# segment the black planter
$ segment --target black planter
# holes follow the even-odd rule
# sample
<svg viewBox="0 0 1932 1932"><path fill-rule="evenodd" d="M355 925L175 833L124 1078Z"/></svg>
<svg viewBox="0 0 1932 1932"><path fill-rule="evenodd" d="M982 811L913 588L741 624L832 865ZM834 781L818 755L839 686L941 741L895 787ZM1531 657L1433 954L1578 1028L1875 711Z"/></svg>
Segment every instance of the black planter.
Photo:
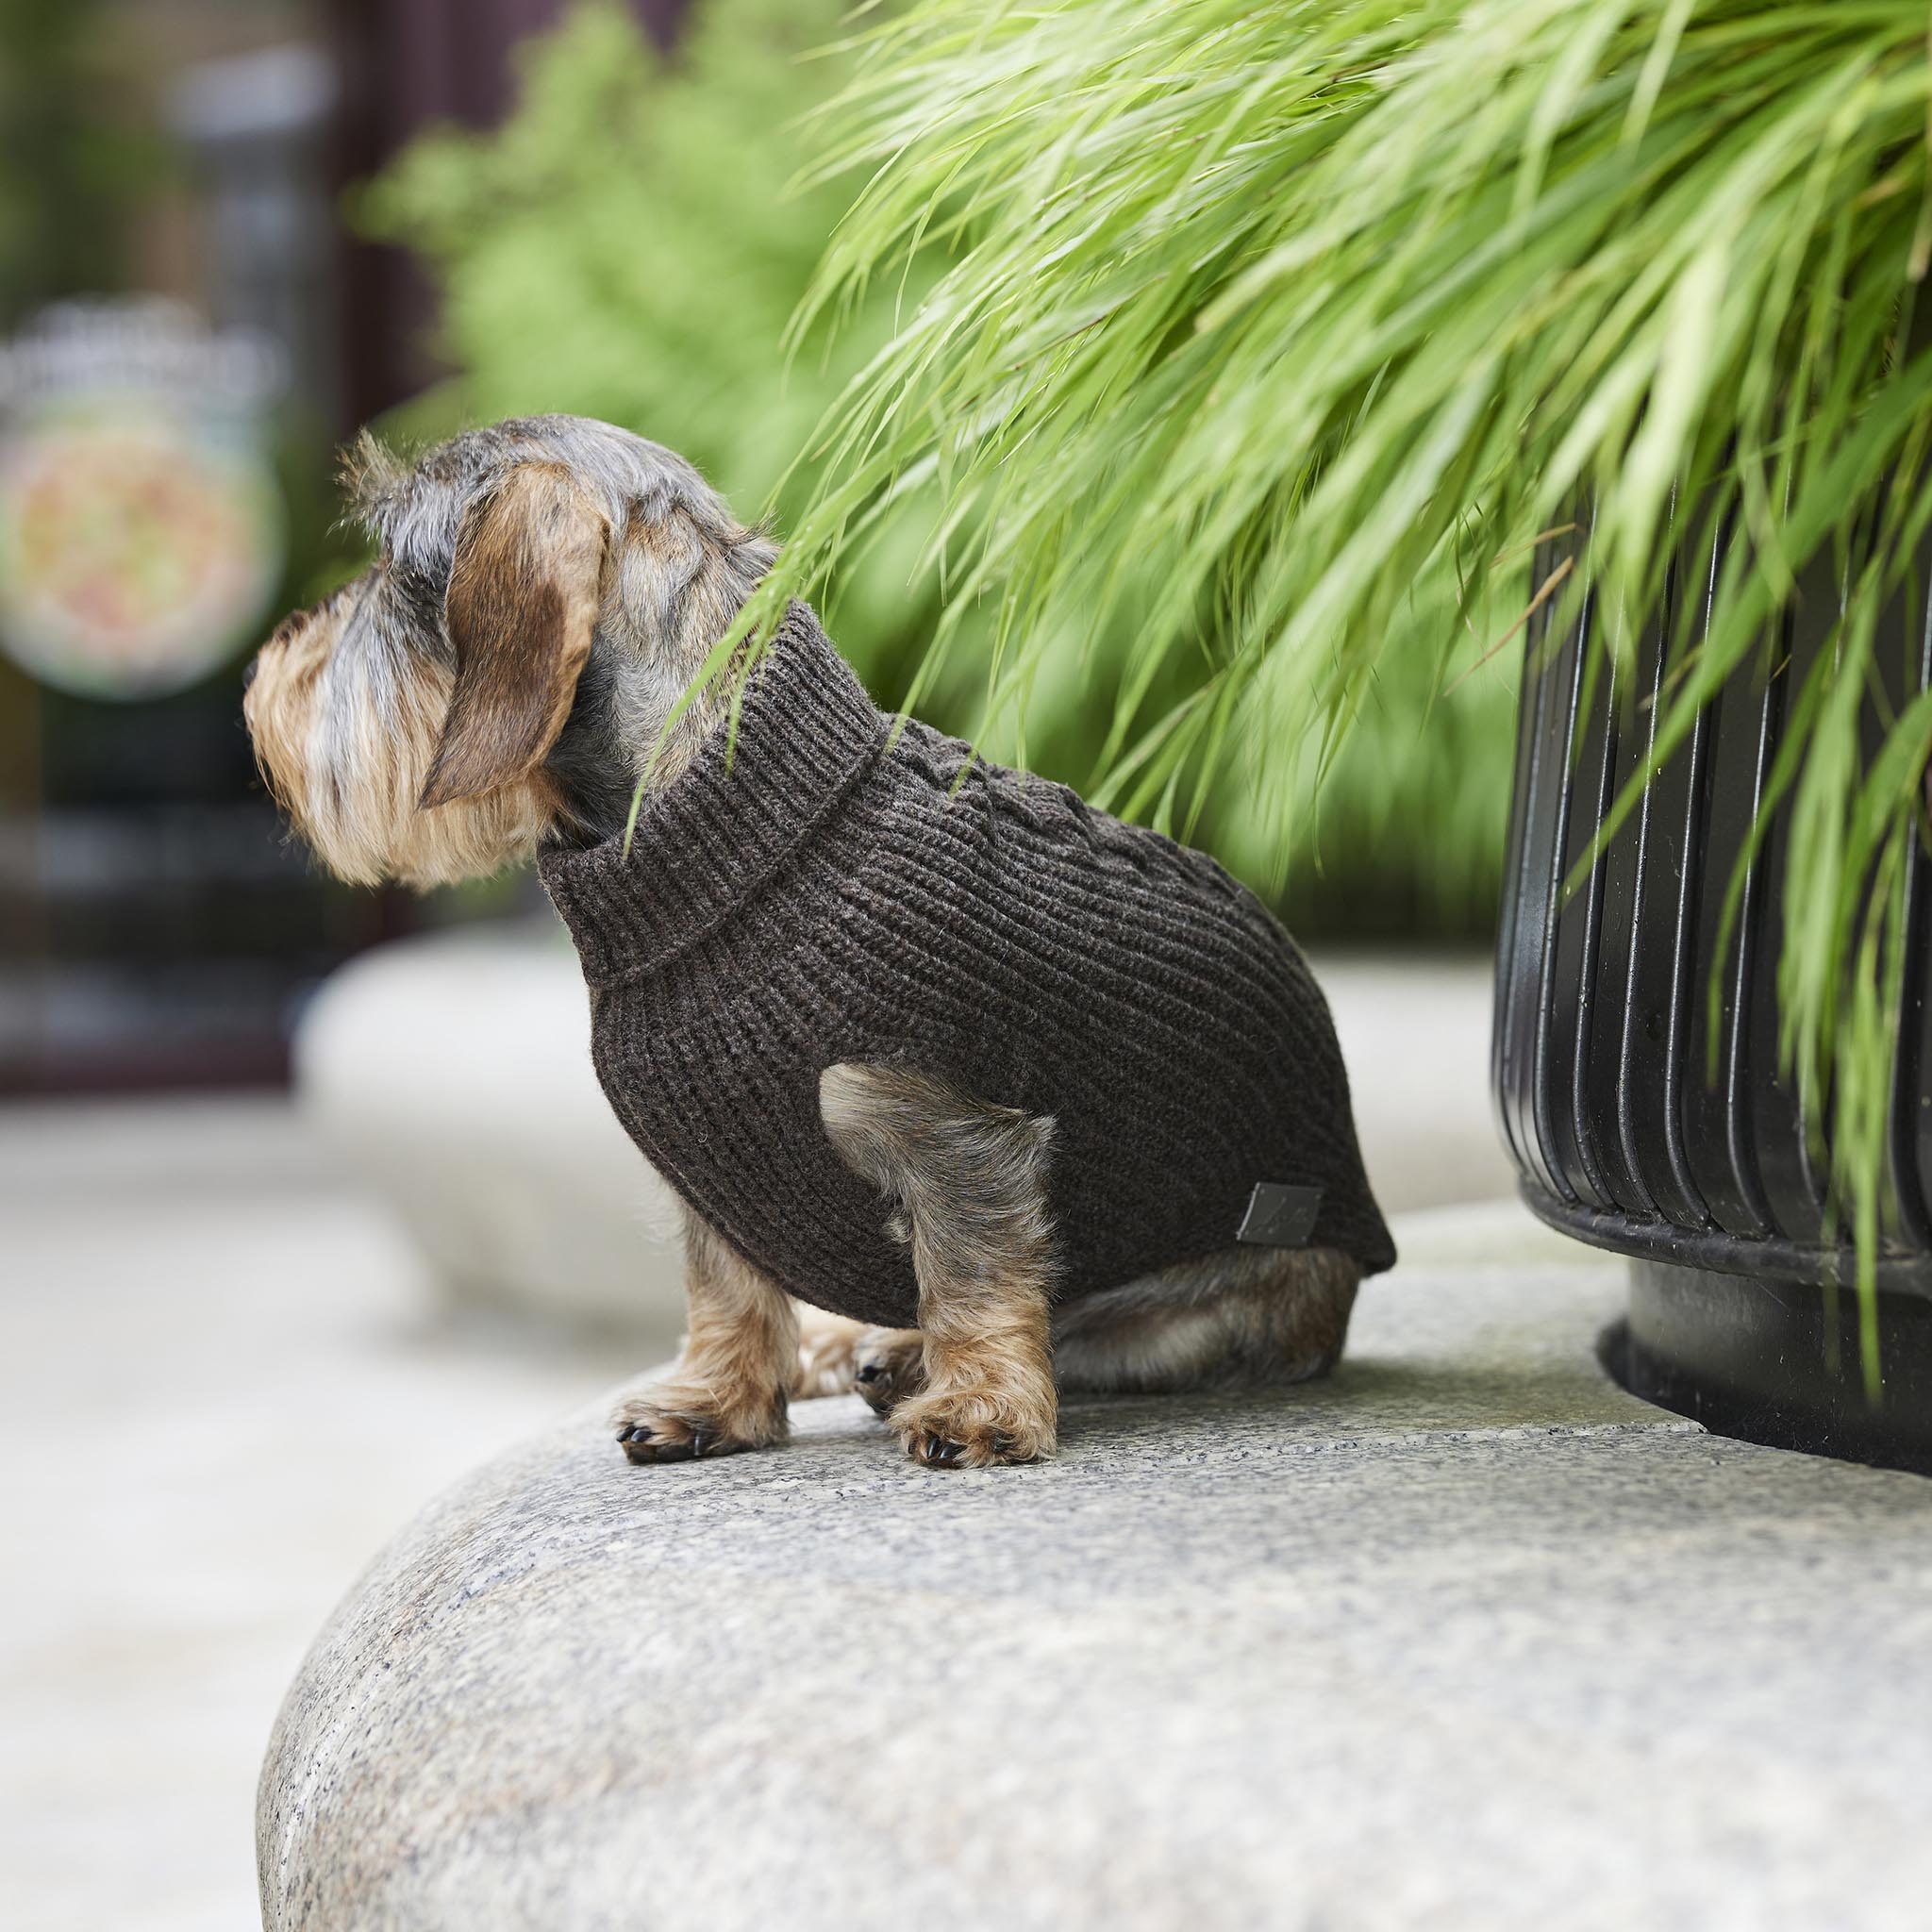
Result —
<svg viewBox="0 0 1932 1932"><path fill-rule="evenodd" d="M1739 1436L1932 1472L1932 1023L1925 996L1932 971L1932 868L1920 851L1909 884L1909 941L1879 1274L1885 1396L1874 1408L1860 1374L1849 1233L1831 1212L1806 1100L1778 1070L1775 973L1783 922L1784 826L1774 820L1756 859L1736 924L1719 958L1722 907L1783 730L1787 702L1826 644L1837 591L1828 574L1809 581L1757 665L1739 674L1657 776L1584 885L1567 897L1562 889L1624 782L1645 759L1675 613L1638 644L1633 681L1618 691L1583 674L1595 608L1587 600L1560 636L1532 633L1523 694L1498 964L1492 1076L1499 1121L1529 1206L1553 1226L1634 1258L1630 1324L1607 1353L1636 1391ZM1932 641L1902 608L1890 615L1879 654L1895 697L1926 682ZM1707 604L1717 556L1680 557L1671 596ZM1714 1041L1708 991L1714 964L1723 975ZM1562 561L1561 541L1539 558L1538 581Z"/></svg>

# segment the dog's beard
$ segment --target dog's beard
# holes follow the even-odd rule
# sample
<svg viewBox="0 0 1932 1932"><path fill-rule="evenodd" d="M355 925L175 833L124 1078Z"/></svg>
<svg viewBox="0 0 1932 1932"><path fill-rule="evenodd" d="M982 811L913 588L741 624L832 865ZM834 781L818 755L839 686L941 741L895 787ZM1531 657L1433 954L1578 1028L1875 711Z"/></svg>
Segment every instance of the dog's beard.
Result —
<svg viewBox="0 0 1932 1932"><path fill-rule="evenodd" d="M408 658L325 645L327 641L298 641L263 663L243 707L264 775L297 833L335 876L356 885L374 886L391 879L419 890L489 876L532 858L551 820L555 793L541 774L473 798L425 810L418 802L449 704L451 675L444 667L413 653ZM315 661L317 642L327 649L320 664Z"/></svg>

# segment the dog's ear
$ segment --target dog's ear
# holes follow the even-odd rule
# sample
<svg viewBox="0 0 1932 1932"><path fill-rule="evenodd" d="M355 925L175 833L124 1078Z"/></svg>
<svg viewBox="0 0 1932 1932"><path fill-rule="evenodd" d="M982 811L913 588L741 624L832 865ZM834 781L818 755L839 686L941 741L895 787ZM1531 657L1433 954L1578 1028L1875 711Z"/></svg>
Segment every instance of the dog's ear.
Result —
<svg viewBox="0 0 1932 1932"><path fill-rule="evenodd" d="M598 619L610 537L609 521L562 465L533 461L517 465L492 491L469 507L458 532L444 613L456 658L456 675L448 715L419 801L426 808L478 795L527 775L551 750L568 716Z"/></svg>

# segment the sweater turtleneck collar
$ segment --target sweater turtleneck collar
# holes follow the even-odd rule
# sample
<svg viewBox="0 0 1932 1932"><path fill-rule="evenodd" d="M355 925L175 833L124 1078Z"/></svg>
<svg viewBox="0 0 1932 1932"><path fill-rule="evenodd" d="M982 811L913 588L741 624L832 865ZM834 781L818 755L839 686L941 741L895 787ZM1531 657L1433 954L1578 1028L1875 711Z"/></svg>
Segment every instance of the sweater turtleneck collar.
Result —
<svg viewBox="0 0 1932 1932"><path fill-rule="evenodd" d="M588 983L597 988L641 974L701 940L764 888L869 772L884 746L888 725L807 607L793 603L746 685L734 736L725 723L711 731L688 770L642 802L627 856L623 834L585 850L545 849L539 858L542 883L573 935Z"/></svg>

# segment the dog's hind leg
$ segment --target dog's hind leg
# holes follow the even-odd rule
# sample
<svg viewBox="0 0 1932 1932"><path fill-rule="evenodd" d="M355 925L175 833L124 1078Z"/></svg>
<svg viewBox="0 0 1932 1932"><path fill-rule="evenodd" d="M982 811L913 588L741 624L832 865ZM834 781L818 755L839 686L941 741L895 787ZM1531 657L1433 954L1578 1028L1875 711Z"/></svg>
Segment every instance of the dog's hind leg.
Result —
<svg viewBox="0 0 1932 1932"><path fill-rule="evenodd" d="M861 1343L873 1332L865 1324L804 1303L798 1303L799 1342L796 1365L790 1392L797 1400L853 1392Z"/></svg>
<svg viewBox="0 0 1932 1932"><path fill-rule="evenodd" d="M1332 1249L1288 1250L1258 1247L1233 1247L1065 1305L1054 1312L1055 1368L1062 1390L1091 1391L1152 1392L1291 1384L1324 1375L1341 1357L1361 1270L1352 1257Z"/></svg>
<svg viewBox="0 0 1932 1932"><path fill-rule="evenodd" d="M610 1420L626 1456L636 1464L677 1461L766 1446L784 1441L788 1426L787 1397L799 1372L799 1324L792 1300L689 1208L684 1215L689 1329L678 1368L663 1380L621 1400Z"/></svg>
<svg viewBox="0 0 1932 1932"><path fill-rule="evenodd" d="M859 1391L878 1407L893 1393L889 1421L913 1458L933 1466L977 1466L1032 1460L1053 1453L1058 1415L1048 1333L1056 1247L1044 1184L1053 1122L978 1101L937 1076L904 1067L843 1063L825 1069L820 1080L821 1113L829 1138L842 1159L891 1202L892 1231L909 1244L918 1289L919 1333L876 1332L859 1344Z"/></svg>
<svg viewBox="0 0 1932 1932"><path fill-rule="evenodd" d="M1061 1391L1141 1392L1294 1384L1326 1375L1341 1357L1359 1276L1358 1265L1340 1252L1232 1248L1054 1309L1055 1378ZM807 1358L806 1381L794 1393L858 1392L882 1417L925 1383L922 1339L918 1332L867 1327L801 1307L807 1332L800 1354ZM837 1330L813 1338L813 1319Z"/></svg>
<svg viewBox="0 0 1932 1932"><path fill-rule="evenodd" d="M874 1327L863 1330L855 1344L853 1389L880 1417L890 1419L898 1403L924 1391L926 1377L924 1340L919 1331Z"/></svg>

